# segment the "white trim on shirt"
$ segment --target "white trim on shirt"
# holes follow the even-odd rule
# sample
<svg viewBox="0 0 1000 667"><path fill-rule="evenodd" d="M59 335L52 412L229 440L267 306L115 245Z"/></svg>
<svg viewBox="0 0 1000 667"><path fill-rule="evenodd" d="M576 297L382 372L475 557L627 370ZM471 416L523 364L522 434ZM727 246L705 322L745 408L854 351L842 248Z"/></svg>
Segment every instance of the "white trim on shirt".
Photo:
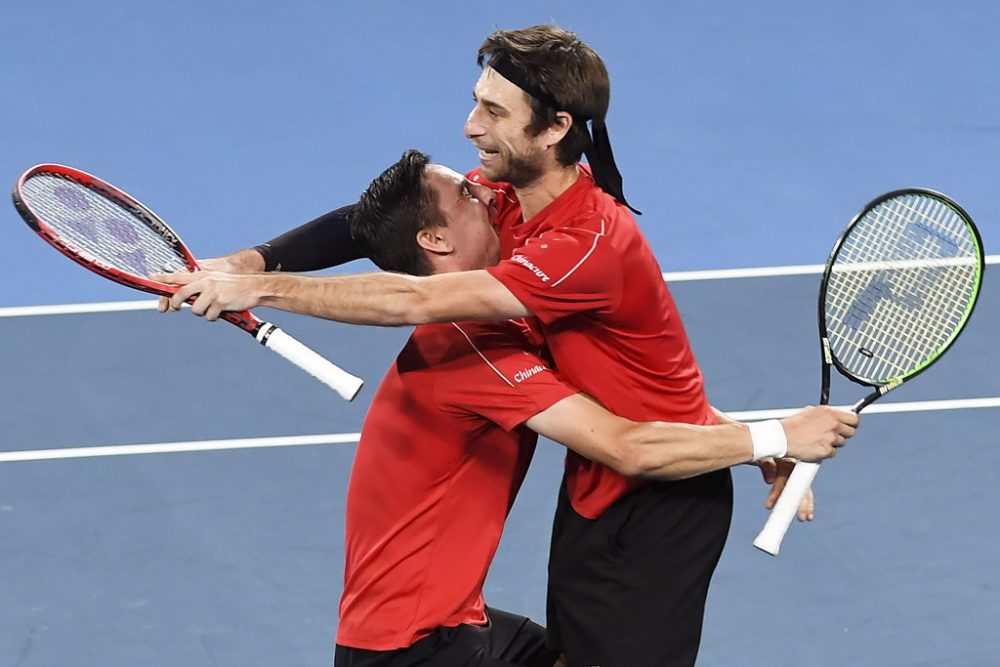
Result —
<svg viewBox="0 0 1000 667"><path fill-rule="evenodd" d="M451 324L462 334L473 349L492 370L512 388L514 388L514 384L495 366L490 362L482 352L478 349L469 336L457 323L453 322Z"/></svg>
<svg viewBox="0 0 1000 667"><path fill-rule="evenodd" d="M573 267L563 276L553 283L550 287L555 287L568 278L573 273L589 258L596 248L599 238L606 235L605 220L601 219L601 232L596 232L593 244L592 246L579 262Z"/></svg>

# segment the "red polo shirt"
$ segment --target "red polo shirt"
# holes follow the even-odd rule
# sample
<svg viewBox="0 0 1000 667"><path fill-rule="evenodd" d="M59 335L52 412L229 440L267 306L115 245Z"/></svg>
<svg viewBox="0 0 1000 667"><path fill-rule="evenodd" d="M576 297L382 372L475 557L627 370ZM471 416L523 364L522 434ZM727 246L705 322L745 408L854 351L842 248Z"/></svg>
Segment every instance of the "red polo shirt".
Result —
<svg viewBox="0 0 1000 667"><path fill-rule="evenodd" d="M496 222L501 238L503 261L487 270L500 281L541 321L546 342L561 377L591 396L615 414L634 420L713 424L715 420L704 391L703 379L660 267L630 212L598 187L584 164L578 181L528 221L523 220L519 202L511 185L489 183L475 170L468 175L472 180L493 186L498 192ZM625 493L640 484L569 451L566 464L566 485L574 509L584 517L595 518Z"/></svg>
<svg viewBox="0 0 1000 667"><path fill-rule="evenodd" d="M534 451L536 437L523 422L576 391L556 379L536 346L529 346L523 329L511 322L419 325L377 389L363 427L352 471L346 506L346 568L337 637L339 645L371 650L390 650L409 646L438 627L486 623L482 587L510 509Z"/></svg>

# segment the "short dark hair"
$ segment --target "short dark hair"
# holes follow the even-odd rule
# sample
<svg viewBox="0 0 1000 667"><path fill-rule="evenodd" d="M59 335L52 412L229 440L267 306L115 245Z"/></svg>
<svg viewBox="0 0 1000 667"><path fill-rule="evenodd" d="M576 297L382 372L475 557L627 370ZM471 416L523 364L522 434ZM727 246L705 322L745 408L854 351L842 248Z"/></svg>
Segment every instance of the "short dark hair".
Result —
<svg viewBox="0 0 1000 667"><path fill-rule="evenodd" d="M416 241L416 234L423 229L435 226L446 226L447 222L438 205L436 194L424 182L424 171L430 160L429 156L411 148L405 152L399 160L370 183L350 217L351 233L360 250L383 270L419 275L428 275L433 270L426 256Z"/></svg>
<svg viewBox="0 0 1000 667"><path fill-rule="evenodd" d="M559 103L559 108L554 108L528 94L534 117L527 130L535 136L555 123L556 111L567 111L573 115L574 125L556 148L556 157L564 166L578 162L589 145L590 136L585 125L586 119L605 119L610 101L610 82L606 67L600 56L573 33L553 25L537 25L524 29L495 31L480 46L477 62L482 67L494 59L505 58L522 73L527 84L546 93Z"/></svg>

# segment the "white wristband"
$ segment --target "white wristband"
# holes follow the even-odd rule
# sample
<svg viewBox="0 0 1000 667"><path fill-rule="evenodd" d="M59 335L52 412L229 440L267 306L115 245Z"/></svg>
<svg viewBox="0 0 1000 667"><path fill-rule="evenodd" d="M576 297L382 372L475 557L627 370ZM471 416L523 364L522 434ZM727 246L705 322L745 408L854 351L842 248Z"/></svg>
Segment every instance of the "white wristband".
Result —
<svg viewBox="0 0 1000 667"><path fill-rule="evenodd" d="M762 458L771 457L780 458L785 456L787 452L787 439L782 425L779 420L768 420L748 424L751 436L753 448L753 461L757 461Z"/></svg>

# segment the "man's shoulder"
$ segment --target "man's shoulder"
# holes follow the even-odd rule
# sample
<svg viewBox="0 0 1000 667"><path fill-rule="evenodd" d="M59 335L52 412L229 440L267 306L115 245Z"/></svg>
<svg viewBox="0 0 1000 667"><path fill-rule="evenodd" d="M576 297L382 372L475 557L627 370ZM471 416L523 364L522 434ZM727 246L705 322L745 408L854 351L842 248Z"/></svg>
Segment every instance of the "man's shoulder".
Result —
<svg viewBox="0 0 1000 667"><path fill-rule="evenodd" d="M469 355L478 356L479 353L489 350L521 349L532 349L538 345L531 335L533 330L523 324L524 320L505 320L501 321L468 321L427 324L416 326L407 346L419 350L420 356L424 361L432 360L437 364L458 360Z"/></svg>

